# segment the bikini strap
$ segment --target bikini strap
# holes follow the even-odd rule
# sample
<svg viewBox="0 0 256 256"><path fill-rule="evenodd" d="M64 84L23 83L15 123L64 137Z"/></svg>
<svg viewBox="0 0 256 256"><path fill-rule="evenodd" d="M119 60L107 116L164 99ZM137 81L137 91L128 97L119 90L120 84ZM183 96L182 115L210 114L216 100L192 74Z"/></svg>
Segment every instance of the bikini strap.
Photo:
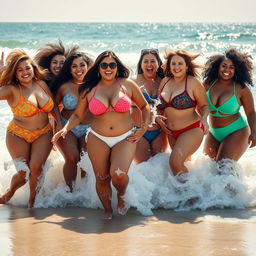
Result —
<svg viewBox="0 0 256 256"><path fill-rule="evenodd" d="M208 91L217 83L218 79L216 79L211 85L208 90Z"/></svg>
<svg viewBox="0 0 256 256"><path fill-rule="evenodd" d="M234 80L233 82L233 90L235 96L236 94L236 84Z"/></svg>
<svg viewBox="0 0 256 256"><path fill-rule="evenodd" d="M50 96L46 89L36 80L35 79L35 83L47 94L50 98Z"/></svg>
<svg viewBox="0 0 256 256"><path fill-rule="evenodd" d="M185 86L185 90L187 93L187 77L186 75Z"/></svg>
<svg viewBox="0 0 256 256"><path fill-rule="evenodd" d="M160 92L161 93L166 85L171 79L173 77L170 77L165 83L162 88Z"/></svg>

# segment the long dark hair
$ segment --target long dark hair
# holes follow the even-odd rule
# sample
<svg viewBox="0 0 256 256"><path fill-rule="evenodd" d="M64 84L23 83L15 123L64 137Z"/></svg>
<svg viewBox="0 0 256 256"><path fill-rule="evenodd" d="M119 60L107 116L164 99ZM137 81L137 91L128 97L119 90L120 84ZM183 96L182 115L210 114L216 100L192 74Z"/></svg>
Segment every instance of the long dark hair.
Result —
<svg viewBox="0 0 256 256"><path fill-rule="evenodd" d="M170 64L173 57L173 56L177 55L183 58L188 68L187 71L187 75L190 75L195 77L199 77L199 73L197 70L198 68L202 68L201 67L200 65L195 63L194 60L201 54L192 54L184 50L178 50L174 51L170 51L165 54L166 63L164 66L164 72L165 76L169 77L173 77L173 75L170 70Z"/></svg>
<svg viewBox="0 0 256 256"><path fill-rule="evenodd" d="M164 74L162 66L163 63L159 55L159 53L157 49L145 49L141 51L140 59L139 60L137 66L137 73L139 74L143 74L143 71L141 67L142 62L143 58L145 55L150 53L151 54L155 56L157 60L159 66L157 70L156 75L161 78L165 77L164 76Z"/></svg>
<svg viewBox="0 0 256 256"><path fill-rule="evenodd" d="M50 89L54 95L55 94L56 94L58 90L58 88L66 82L71 80L73 78L71 72L70 73L71 66L74 60L75 59L81 57L86 63L88 67L88 69L92 66L93 62L92 58L87 55L83 52L74 52L70 54L64 63L64 64L59 74L50 85Z"/></svg>
<svg viewBox="0 0 256 256"><path fill-rule="evenodd" d="M230 59L235 67L235 73L233 78L232 78L236 83L240 84L243 89L247 86L254 86L253 83L252 78L253 66L252 57L246 53L242 53L236 49L232 48L224 52L224 54L217 54L209 57L205 65L205 69L202 74L204 82L204 83L209 85L213 83L216 79L218 79L219 70L220 66L224 59Z"/></svg>
<svg viewBox="0 0 256 256"><path fill-rule="evenodd" d="M86 74L84 79L85 83L79 87L79 93L81 94L85 92L87 93L91 91L98 83L101 79L101 76L99 72L99 66L102 60L107 57L112 57L115 61L117 64L117 72L116 77L121 78L128 78L130 74L129 70L121 61L116 55L113 51L108 50L103 52L96 58L96 59L94 63L91 68L90 68Z"/></svg>

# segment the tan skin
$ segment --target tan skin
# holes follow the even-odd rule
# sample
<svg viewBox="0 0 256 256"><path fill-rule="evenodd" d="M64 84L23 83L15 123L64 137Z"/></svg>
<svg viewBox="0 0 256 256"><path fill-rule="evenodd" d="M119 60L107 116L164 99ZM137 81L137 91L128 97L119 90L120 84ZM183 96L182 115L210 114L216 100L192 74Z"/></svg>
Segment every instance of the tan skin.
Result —
<svg viewBox="0 0 256 256"><path fill-rule="evenodd" d="M134 80L139 86L142 92L144 92L151 96L157 95L158 91L159 83L160 85L161 80L156 73L159 66L156 58L154 54L148 53L143 56L141 67L144 73L138 75ZM151 142L151 143L143 137L138 141L136 151L134 158L134 162L138 164L139 163L146 161L151 157L160 152L166 152L168 145L167 135L163 132L161 132L156 139ZM139 126L141 123L141 114L140 110L136 108L132 108L132 117L134 121L134 126ZM146 130L157 130L161 127L155 122L153 123L153 113L151 113L151 119L150 124Z"/></svg>
<svg viewBox="0 0 256 256"><path fill-rule="evenodd" d="M57 76L60 72L64 64L65 60L65 56L61 55L55 55L51 60L49 70L50 68L50 72L55 76Z"/></svg>
<svg viewBox="0 0 256 256"><path fill-rule="evenodd" d="M86 152L85 136L78 138L70 131L64 138L66 139L60 138L56 144L58 148L62 154L65 160L64 164L63 169L64 178L71 191L73 190L73 185L76 179L77 175L77 164L80 159L80 155L83 151ZM58 90L56 95L55 100L58 105L62 102L63 97L68 93L72 95L73 97L78 99L79 95L78 91L79 87L83 82L83 79L88 69L86 62L84 61L82 57L79 57L74 59L71 65L70 71L74 79L63 84ZM64 118L68 120L75 111L63 108L61 114ZM89 123L89 115L87 114L83 119L81 123L85 124ZM82 170L82 178L87 174Z"/></svg>
<svg viewBox="0 0 256 256"><path fill-rule="evenodd" d="M247 87L243 88L238 84L236 84L236 97L239 105L243 106L249 124L249 128L248 126L236 131L231 134L220 143L209 133L206 138L204 146L204 152L214 160L218 161L224 158L228 158L233 160L238 161L244 153L248 147L248 146L253 147L256 145L256 118L254 105L253 98L251 91ZM233 78L235 74L235 68L233 63L230 59L225 59L220 65L218 77L218 80L214 86L210 90L210 94L212 102L217 107L221 105L233 96ZM233 115L224 117L216 117L210 116L210 125L214 128L219 128L224 127L230 124L236 120L240 117L239 113ZM208 90L210 86L205 84L206 89Z"/></svg>
<svg viewBox="0 0 256 256"><path fill-rule="evenodd" d="M114 106L118 99L123 96L123 91L119 89L121 83L124 87L127 94L131 99L142 111L143 129L134 130L134 133L130 135L125 139L121 141L111 148L103 141L91 133L88 134L87 151L92 164L96 179L96 190L99 197L105 210L104 219L112 219L113 212L111 204L111 198L112 194L111 185L111 181L117 191L118 210L121 214L126 212L125 202L123 199L129 179L127 174L136 150L136 143L143 135L146 129L149 117L149 107L146 102L137 85L132 80L124 78L116 78L117 68L111 70L109 65L107 69L103 69L99 68L101 79L97 85L97 90L94 96L106 106ZM133 123L130 112L120 113L114 111L110 111L100 115L93 115L91 122L91 128L100 135L111 137L122 135L133 128ZM74 127L82 120L84 113L88 108L88 104L93 95L93 90L84 96L80 96L78 106L66 125L53 137L53 142L56 142L60 136L65 137L68 131ZM104 58L101 62L111 63L116 61L111 56Z"/></svg>
<svg viewBox="0 0 256 256"><path fill-rule="evenodd" d="M30 170L30 177L29 181L30 189L30 193L28 206L33 207L36 195L40 188L38 187L40 176L42 172L42 168L52 148L51 141L52 135L52 131L47 132L31 143L26 142L25 140L17 136L6 132L6 142L8 150L13 160L23 158ZM38 81L48 93L47 95L40 86L35 83L34 78L34 72L29 60L24 60L18 64L16 72L16 77L22 87L22 93L26 100L39 107L40 108L47 103L51 94L46 84L42 81ZM49 123L48 113L40 112L30 117L13 116L13 119L17 125L30 130L41 129ZM14 194L16 190L26 183L26 178L25 180L26 172L23 170L19 170L12 178L10 187L0 198L0 203L5 203L9 201ZM20 91L18 85L8 85L0 88L0 100L7 100L9 106L12 108L17 105L20 98ZM59 122L58 115L58 110L55 106L51 113Z"/></svg>
<svg viewBox="0 0 256 256"><path fill-rule="evenodd" d="M191 98L197 102L196 108L191 108L180 110L170 107L165 108L163 115L166 116L157 118L158 122L167 133L170 146L172 150L169 160L170 167L174 175L188 172L188 170L184 164L199 147L203 139L203 137L208 131L207 117L209 112L209 109L206 98L205 91L201 83L194 76L187 76L187 91ZM183 92L185 88L185 83L187 68L184 58L178 55L173 55L170 65L171 74L172 72L174 78L164 78L160 85L160 93L167 103L176 96ZM188 130L180 134L176 140L170 135L170 130L180 130L198 121L199 120L205 127L204 131L200 128L196 128Z"/></svg>

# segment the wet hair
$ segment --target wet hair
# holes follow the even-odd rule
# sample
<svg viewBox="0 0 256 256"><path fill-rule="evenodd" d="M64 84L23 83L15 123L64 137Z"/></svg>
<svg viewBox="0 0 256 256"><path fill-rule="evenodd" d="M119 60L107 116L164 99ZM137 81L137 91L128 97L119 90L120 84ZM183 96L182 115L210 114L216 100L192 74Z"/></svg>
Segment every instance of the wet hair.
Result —
<svg viewBox="0 0 256 256"><path fill-rule="evenodd" d="M107 57L112 57L117 64L117 72L116 77L121 78L128 78L130 74L129 70L121 61L116 55L113 51L108 50L103 52L96 58L96 59L93 65L88 71L86 74L84 79L85 83L79 87L79 93L81 94L85 92L87 93L91 91L98 83L101 79L101 76L99 72L99 66L103 59Z"/></svg>
<svg viewBox="0 0 256 256"><path fill-rule="evenodd" d="M231 60L235 68L235 73L233 78L232 79L236 82L241 85L242 89L243 88L247 86L254 86L253 83L252 78L253 66L252 57L246 53L241 52L236 49L232 48L225 51L224 54L217 54L209 57L205 65L205 69L202 74L204 82L204 83L209 85L213 83L217 78L218 80L219 69L222 62L226 59L227 59Z"/></svg>
<svg viewBox="0 0 256 256"><path fill-rule="evenodd" d="M157 70L156 75L161 78L165 77L164 76L163 68L162 67L163 63L159 55L159 53L157 49L145 49L141 51L141 53L140 58L137 65L137 73L139 74L143 74L143 70L142 70L141 66L143 59L146 54L150 54L154 55L157 60L159 66Z"/></svg>
<svg viewBox="0 0 256 256"><path fill-rule="evenodd" d="M50 89L54 95L55 94L56 94L58 90L59 87L66 82L71 80L73 78L71 72L70 73L71 67L71 66L74 60L80 57L85 61L88 67L88 70L93 64L93 59L83 52L71 52L65 62L59 74L50 85Z"/></svg>
<svg viewBox="0 0 256 256"><path fill-rule="evenodd" d="M19 83L19 82L16 77L16 74L17 68L20 62L27 60L29 60L29 61L33 68L34 74L34 79L39 80L44 80L45 78L45 72L42 70L40 68L29 56L26 52L20 49L15 49L8 55L6 59L7 64L2 68L1 73L0 86L9 85L15 85Z"/></svg>
<svg viewBox="0 0 256 256"><path fill-rule="evenodd" d="M201 68L201 65L194 63L194 60L201 54L192 54L184 50L177 50L175 51L170 51L166 52L165 57L166 62L163 66L164 70L164 75L168 77L173 77L173 75L170 70L170 66L172 58L176 55L177 55L183 58L188 68L187 70L187 74L192 76L195 77L199 77L199 71L198 73L197 69Z"/></svg>

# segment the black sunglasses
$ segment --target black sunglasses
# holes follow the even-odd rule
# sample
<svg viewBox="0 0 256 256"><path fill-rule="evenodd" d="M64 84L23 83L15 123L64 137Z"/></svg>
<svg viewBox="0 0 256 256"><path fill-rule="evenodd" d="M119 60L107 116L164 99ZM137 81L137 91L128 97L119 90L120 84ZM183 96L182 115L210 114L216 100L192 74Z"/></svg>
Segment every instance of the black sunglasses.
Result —
<svg viewBox="0 0 256 256"><path fill-rule="evenodd" d="M153 53L154 54L159 54L159 52L157 48L149 48L147 49L143 49L141 50L141 54Z"/></svg>
<svg viewBox="0 0 256 256"><path fill-rule="evenodd" d="M110 69L115 69L117 67L117 63L115 62L105 63L107 62L101 62L99 66L100 66L101 69L108 69L106 68L110 67Z"/></svg>

